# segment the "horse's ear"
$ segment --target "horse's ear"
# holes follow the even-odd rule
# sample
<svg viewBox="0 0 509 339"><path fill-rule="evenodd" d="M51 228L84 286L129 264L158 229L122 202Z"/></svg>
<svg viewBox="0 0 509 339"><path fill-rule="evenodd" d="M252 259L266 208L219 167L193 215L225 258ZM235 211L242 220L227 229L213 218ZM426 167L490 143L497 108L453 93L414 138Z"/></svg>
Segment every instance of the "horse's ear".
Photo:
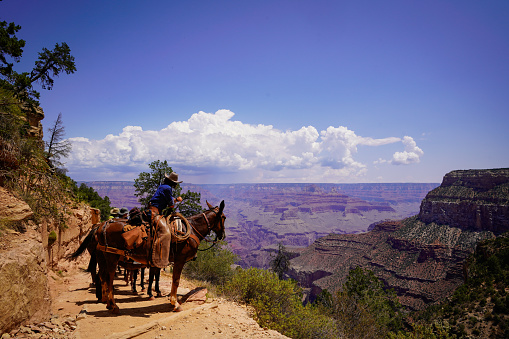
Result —
<svg viewBox="0 0 509 339"><path fill-rule="evenodd" d="M222 212L225 206L224 200L222 200L219 207L219 211L218 214L220 215Z"/></svg>
<svg viewBox="0 0 509 339"><path fill-rule="evenodd" d="M210 208L208 209L213 209L214 207L207 201L206 200L207 206Z"/></svg>

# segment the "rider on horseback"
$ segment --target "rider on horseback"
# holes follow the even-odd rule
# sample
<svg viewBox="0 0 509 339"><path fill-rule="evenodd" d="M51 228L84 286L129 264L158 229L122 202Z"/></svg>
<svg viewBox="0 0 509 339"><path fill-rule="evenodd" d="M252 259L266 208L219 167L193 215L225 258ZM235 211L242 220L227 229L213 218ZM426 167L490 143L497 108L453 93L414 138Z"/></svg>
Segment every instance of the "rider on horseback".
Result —
<svg viewBox="0 0 509 339"><path fill-rule="evenodd" d="M168 207L173 208L174 206L173 193L173 189L183 181L178 181L178 174L172 171L169 175L165 173L165 177L162 184L158 188L153 196L149 202L149 208L151 212L151 217L152 225L154 225L154 221L157 215L162 214L163 210ZM175 200L179 202L182 201L182 197L177 197Z"/></svg>

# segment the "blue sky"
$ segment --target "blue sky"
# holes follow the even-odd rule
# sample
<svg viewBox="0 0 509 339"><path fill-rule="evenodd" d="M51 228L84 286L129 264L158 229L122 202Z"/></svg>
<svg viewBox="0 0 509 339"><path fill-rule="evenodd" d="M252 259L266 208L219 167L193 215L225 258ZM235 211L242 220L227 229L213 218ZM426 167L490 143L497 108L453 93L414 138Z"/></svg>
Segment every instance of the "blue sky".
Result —
<svg viewBox="0 0 509 339"><path fill-rule="evenodd" d="M41 105L47 115L43 122L46 128L62 113L67 136L73 143L73 152L65 164L74 180L132 180L154 160L167 160L184 181L197 183L268 182L439 182L448 171L459 169L509 167L509 1L504 1L147 1L64 1L2 0L0 4L0 19L22 25L18 36L27 42L22 61L15 66L17 71L29 71L43 47L52 48L55 43L67 42L76 61L77 73L57 78L52 91L41 90Z"/></svg>

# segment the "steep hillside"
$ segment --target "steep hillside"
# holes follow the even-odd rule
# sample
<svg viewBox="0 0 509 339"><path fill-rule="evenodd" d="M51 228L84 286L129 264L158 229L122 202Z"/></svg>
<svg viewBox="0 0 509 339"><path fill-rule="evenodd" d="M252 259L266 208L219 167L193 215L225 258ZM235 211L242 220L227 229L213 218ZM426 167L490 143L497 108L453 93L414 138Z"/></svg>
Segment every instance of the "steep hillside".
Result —
<svg viewBox="0 0 509 339"><path fill-rule="evenodd" d="M402 303L412 309L420 309L431 303L441 300L453 292L456 287L463 282L463 261L474 250L478 241L495 237L494 231L506 229L509 225L506 215L507 207L507 187L509 180L509 173L506 169L494 170L455 171L446 175L441 186L428 194L422 203L419 216L405 219L399 222L387 222L379 224L370 232L363 234L339 235L329 235L316 241L297 257L291 260L291 270L288 275L300 282L309 289L311 299L323 289L331 291L337 290L344 280L350 269L359 266L373 270L388 286L396 290ZM469 209L479 211L477 221L473 223L460 212L467 200ZM443 197L437 202L438 192L455 192L455 199ZM429 212L438 206L440 213ZM489 192L503 192L498 195ZM451 225L442 223L448 221Z"/></svg>
<svg viewBox="0 0 509 339"><path fill-rule="evenodd" d="M509 295L507 291L509 287L509 232L496 238L484 241L479 243L475 251L468 259L465 266L467 280L454 293L454 294L443 303L420 312L414 317L421 323L431 323L435 321L447 321L451 327L451 333L461 336L467 336L477 338L509 338Z"/></svg>
<svg viewBox="0 0 509 339"><path fill-rule="evenodd" d="M26 203L14 197L9 191L0 187L0 236L0 288L3 292L0 301L0 334L11 330L20 325L32 322L49 320L51 303L48 286L48 273L50 269L63 272L67 270L69 263L61 259L67 254L76 249L80 240L90 229L93 224L99 222L99 211L82 205L68 206L67 214L67 228L60 228L57 223L48 220L43 222L37 223L30 219L33 213ZM16 225L17 231L11 228L5 225ZM50 232L54 232L54 236L50 237Z"/></svg>

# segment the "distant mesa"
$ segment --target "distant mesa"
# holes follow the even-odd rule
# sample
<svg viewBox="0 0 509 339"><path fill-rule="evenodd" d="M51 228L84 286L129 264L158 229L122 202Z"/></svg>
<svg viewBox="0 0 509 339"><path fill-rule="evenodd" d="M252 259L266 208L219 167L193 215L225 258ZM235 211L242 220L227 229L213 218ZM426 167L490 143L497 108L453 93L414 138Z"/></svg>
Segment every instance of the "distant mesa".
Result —
<svg viewBox="0 0 509 339"><path fill-rule="evenodd" d="M398 221L389 221L374 223L370 226L371 231L363 234L331 234L319 239L307 248L301 251L299 256L291 260L291 270L288 275L297 280L306 287L310 300L323 290L335 291L343 284L350 269L360 266L372 270L388 287L396 290L402 303L412 309L422 309L428 304L438 302L451 294L463 281L463 261L472 252L479 241L493 237L509 230L509 169L493 169L491 170L470 170L450 172L445 176L441 185L428 193L422 202L418 215Z"/></svg>

